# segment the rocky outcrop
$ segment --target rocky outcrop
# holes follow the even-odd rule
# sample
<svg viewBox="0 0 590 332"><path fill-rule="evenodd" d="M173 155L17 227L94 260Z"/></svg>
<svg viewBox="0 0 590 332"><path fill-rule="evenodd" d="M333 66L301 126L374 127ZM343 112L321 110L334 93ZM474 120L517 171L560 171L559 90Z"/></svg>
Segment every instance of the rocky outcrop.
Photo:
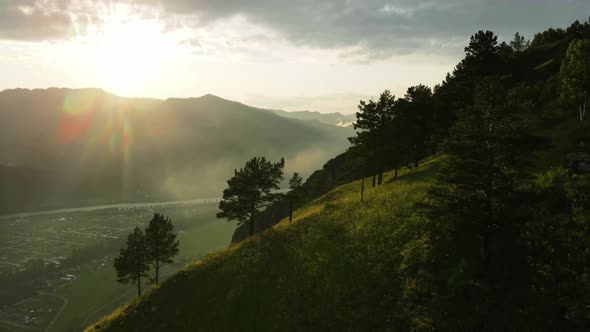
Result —
<svg viewBox="0 0 590 332"><path fill-rule="evenodd" d="M573 174L590 174L590 156L588 153L580 152L576 152L566 156L565 165L569 172Z"/></svg>

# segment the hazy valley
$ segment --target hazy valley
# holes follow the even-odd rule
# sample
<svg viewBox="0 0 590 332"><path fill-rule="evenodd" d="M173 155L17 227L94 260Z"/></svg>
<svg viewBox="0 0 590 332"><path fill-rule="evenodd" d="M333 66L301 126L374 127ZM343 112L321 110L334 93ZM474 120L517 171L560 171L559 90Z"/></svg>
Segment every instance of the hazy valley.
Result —
<svg viewBox="0 0 590 332"><path fill-rule="evenodd" d="M590 4L589 0L438 1L382 0L268 1L104 0L0 0L0 332L382 331L400 332L590 331Z"/></svg>
<svg viewBox="0 0 590 332"><path fill-rule="evenodd" d="M12 212L93 205L122 202L142 202L180 200L218 196L225 183L225 179L251 155L265 155L271 158L286 158L288 169L307 175L348 146L347 137L353 134L352 128L326 124L309 117L304 120L279 116L273 112L255 108L210 95L198 98L157 100L122 98L97 89L72 90L68 89L22 90L0 91L0 215Z"/></svg>

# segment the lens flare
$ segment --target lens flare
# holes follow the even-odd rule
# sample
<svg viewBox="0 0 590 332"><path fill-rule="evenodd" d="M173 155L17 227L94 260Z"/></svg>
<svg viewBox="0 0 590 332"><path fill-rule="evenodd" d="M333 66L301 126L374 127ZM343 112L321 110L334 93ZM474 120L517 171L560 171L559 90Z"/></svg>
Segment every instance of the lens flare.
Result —
<svg viewBox="0 0 590 332"><path fill-rule="evenodd" d="M83 135L87 132L95 112L95 102L96 94L92 91L79 91L81 92L70 93L66 96L62 114L58 127L58 137L61 142L70 143Z"/></svg>
<svg viewBox="0 0 590 332"><path fill-rule="evenodd" d="M60 144L69 145L71 153L78 158L81 165L90 160L94 159L96 153L105 154L109 162L121 162L121 172L119 176L121 180L121 199L127 199L129 180L131 172L133 132L130 117L134 110L130 109L127 103L123 102L117 97L98 89L73 90L65 97L62 114L57 129L56 136Z"/></svg>

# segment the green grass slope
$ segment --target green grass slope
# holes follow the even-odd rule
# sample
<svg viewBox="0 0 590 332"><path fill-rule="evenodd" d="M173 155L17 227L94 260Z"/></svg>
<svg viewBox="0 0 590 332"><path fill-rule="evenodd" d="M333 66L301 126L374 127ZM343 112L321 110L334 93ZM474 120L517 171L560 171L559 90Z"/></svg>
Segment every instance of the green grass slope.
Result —
<svg viewBox="0 0 590 332"><path fill-rule="evenodd" d="M293 224L285 220L263 233L217 253L209 255L182 270L145 296L89 327L86 331L243 331L282 330L386 330L394 326L403 328L404 324L400 306L400 283L396 278L404 250L400 245L406 243L415 218L413 204L421 200L440 166L442 156L428 161L418 170L412 173L405 171L393 182L391 173L386 173L383 187L370 188L370 181L366 178L365 202L359 200L359 181L340 186L295 212Z"/></svg>

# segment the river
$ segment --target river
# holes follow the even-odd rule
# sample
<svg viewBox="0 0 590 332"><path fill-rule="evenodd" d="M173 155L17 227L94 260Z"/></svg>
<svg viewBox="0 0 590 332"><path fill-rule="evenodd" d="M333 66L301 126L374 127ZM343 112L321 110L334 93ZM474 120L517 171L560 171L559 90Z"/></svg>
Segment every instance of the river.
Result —
<svg viewBox="0 0 590 332"><path fill-rule="evenodd" d="M221 200L218 198L199 198L197 199L188 200L140 203L121 203L104 205L88 206L72 208L66 208L41 211L21 212L12 214L0 215L0 219L7 219L28 217L53 214L101 210L106 209L121 208L125 209L130 208L138 208L160 206L178 205L187 204L198 204L217 203Z"/></svg>

